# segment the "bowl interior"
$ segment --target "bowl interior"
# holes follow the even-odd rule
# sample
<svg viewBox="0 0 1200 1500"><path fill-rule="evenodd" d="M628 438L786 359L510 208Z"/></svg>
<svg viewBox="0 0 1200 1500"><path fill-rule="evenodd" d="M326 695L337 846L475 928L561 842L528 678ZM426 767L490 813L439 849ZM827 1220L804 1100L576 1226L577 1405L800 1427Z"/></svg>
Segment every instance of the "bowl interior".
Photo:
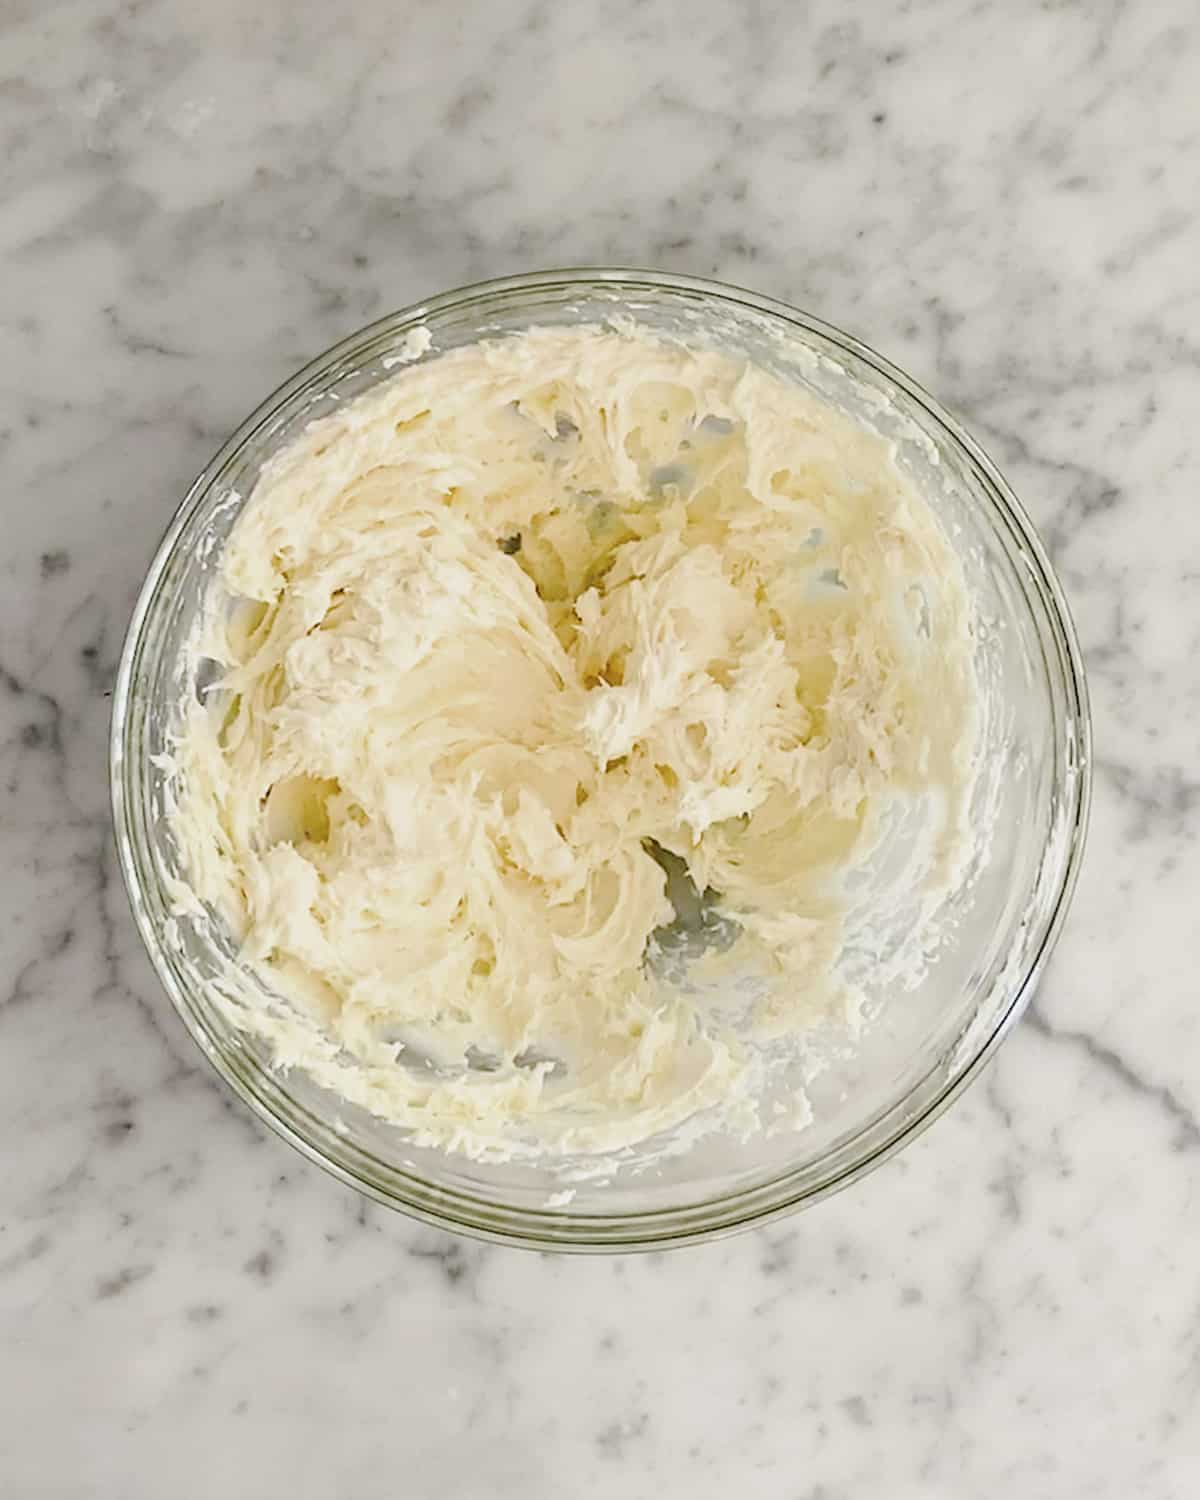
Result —
<svg viewBox="0 0 1200 1500"><path fill-rule="evenodd" d="M1086 801L1087 727L1078 662L1060 598L1028 524L987 461L921 391L863 347L804 316L729 289L660 278L577 273L469 288L374 325L307 368L244 425L193 488L160 549L131 627L114 710L114 792L122 859L137 919L163 980L196 1038L230 1083L294 1143L371 1194L454 1226L531 1243L595 1246L670 1242L729 1227L830 1189L891 1148L942 1103L1013 1017L1049 946L1077 860ZM264 1043L233 1030L212 998L223 946L184 920L169 928L168 882L186 875L165 818L165 781L154 759L166 749L181 695L196 689L184 676L184 649L221 548L266 459L314 418L388 377L411 329L426 326L438 351L536 326L601 322L623 316L676 339L751 359L860 419L894 441L897 460L926 496L960 558L977 613L976 664L982 688L982 766L970 814L984 835L942 922L942 944L917 988L877 997L873 1018L852 1048L831 1037L823 1072L803 1078L816 1116L808 1129L742 1142L718 1135L649 1163L487 1165L416 1147L400 1131L327 1095L302 1073L277 1073Z"/></svg>

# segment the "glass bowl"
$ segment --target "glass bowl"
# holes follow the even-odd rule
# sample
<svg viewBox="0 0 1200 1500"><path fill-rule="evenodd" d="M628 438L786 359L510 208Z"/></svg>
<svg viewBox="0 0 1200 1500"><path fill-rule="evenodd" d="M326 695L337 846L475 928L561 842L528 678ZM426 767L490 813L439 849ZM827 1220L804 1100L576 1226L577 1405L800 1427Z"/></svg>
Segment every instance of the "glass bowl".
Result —
<svg viewBox="0 0 1200 1500"><path fill-rule="evenodd" d="M907 376L855 339L791 307L723 284L650 272L592 268L512 277L452 291L373 323L310 363L249 417L192 485L160 544L133 614L113 698L111 777L117 845L135 920L158 974L192 1035L227 1083L285 1140L369 1197L446 1228L529 1247L586 1250L657 1248L708 1238L809 1204L860 1176L922 1130L975 1075L1024 1008L1060 929L1081 858L1090 787L1089 725L1082 663L1063 596L1031 524L996 468L963 429ZM991 834L953 903L951 934L919 987L885 1004L854 1048L811 1086L815 1121L804 1131L740 1142L714 1135L644 1171L565 1182L556 1168L480 1163L416 1146L395 1127L346 1107L300 1072L275 1069L265 1043L232 1028L210 989L219 955L185 923L171 924L169 881L185 874L165 819L165 777L157 765L180 702L180 656L220 549L265 460L312 420L378 382L420 346L407 336L426 327L436 352L538 326L602 322L620 315L685 343L715 347L756 362L870 423L894 442L898 460L933 506L960 558L977 612L976 667L985 689L982 766L971 816Z"/></svg>

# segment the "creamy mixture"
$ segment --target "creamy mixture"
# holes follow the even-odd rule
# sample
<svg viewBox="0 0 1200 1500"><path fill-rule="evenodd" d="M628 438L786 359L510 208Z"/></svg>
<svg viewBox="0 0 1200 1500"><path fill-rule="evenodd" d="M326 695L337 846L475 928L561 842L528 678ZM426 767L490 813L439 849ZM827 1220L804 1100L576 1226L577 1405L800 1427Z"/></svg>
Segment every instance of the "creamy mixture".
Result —
<svg viewBox="0 0 1200 1500"><path fill-rule="evenodd" d="M208 659L172 755L173 823L190 879L179 912L213 910L232 929L257 980L233 1000L240 1024L271 1038L279 1057L427 1142L486 1156L604 1150L637 1143L692 1118L748 1121L768 1050L848 1003L843 958L852 887L897 806L921 804L925 837L903 880L937 892L960 849L974 748L970 617L958 565L930 510L901 475L884 441L799 389L732 358L657 341L644 330L539 330L430 358L311 427L265 469L227 544L191 660ZM755 977L751 986L710 982L722 972Z"/></svg>

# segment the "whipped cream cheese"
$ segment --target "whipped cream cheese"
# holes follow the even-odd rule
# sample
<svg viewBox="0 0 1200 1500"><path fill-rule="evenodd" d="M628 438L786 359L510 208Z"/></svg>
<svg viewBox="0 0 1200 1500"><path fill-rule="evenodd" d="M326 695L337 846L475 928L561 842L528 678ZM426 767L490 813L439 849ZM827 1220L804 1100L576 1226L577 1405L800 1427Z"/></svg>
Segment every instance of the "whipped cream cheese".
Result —
<svg viewBox="0 0 1200 1500"><path fill-rule="evenodd" d="M235 934L245 972L226 995L239 1023L272 1040L277 1057L428 1143L487 1157L601 1151L638 1144L693 1119L749 1127L769 1039L796 1036L847 1001L843 960L850 879L867 865L897 804L925 807L921 852L902 877L935 893L953 876L971 781L975 702L970 613L954 552L882 439L799 388L721 353L688 350L633 327L535 330L424 359L309 428L266 466L226 545L190 658L207 661L200 698L189 694L171 760L172 824L189 875L179 914L213 913ZM698 970L754 975L752 987L691 984L677 962L688 926L712 939Z"/></svg>

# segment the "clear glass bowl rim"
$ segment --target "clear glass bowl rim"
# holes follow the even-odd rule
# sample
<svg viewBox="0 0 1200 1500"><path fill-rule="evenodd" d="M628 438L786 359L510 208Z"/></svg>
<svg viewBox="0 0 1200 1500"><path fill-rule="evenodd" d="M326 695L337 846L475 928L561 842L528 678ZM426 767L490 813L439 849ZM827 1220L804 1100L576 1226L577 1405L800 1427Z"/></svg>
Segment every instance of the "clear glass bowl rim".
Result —
<svg viewBox="0 0 1200 1500"><path fill-rule="evenodd" d="M913 379L864 343L821 319L773 298L712 279L615 266L565 268L485 280L446 291L375 320L314 358L264 400L231 435L192 483L168 526L147 573L128 627L114 689L109 750L113 822L119 862L136 925L156 972L192 1037L227 1084L268 1126L303 1155L374 1200L430 1224L480 1239L535 1249L586 1252L653 1250L709 1240L794 1212L854 1182L923 1132L980 1073L1025 1008L1061 930L1077 879L1085 843L1091 792L1091 730L1085 674L1075 629L1060 585L1029 517L997 468L965 429ZM1074 769L1068 813L1067 850L1059 881L1025 965L987 1031L909 1117L903 1107L928 1086L934 1067L904 1097L825 1158L752 1187L681 1208L607 1214L515 1207L401 1171L352 1144L290 1096L274 1074L226 1048L177 972L142 895L151 866L145 856L145 829L139 826L136 745L131 742L131 710L149 621L180 534L228 464L244 451L285 405L303 391L320 389L341 364L381 340L390 342L437 314L516 295L588 290L684 293L768 315L840 348L898 387L967 466L1016 539L1046 612L1062 672L1067 718L1074 730ZM1056 773L1061 781L1061 752L1056 750Z"/></svg>

